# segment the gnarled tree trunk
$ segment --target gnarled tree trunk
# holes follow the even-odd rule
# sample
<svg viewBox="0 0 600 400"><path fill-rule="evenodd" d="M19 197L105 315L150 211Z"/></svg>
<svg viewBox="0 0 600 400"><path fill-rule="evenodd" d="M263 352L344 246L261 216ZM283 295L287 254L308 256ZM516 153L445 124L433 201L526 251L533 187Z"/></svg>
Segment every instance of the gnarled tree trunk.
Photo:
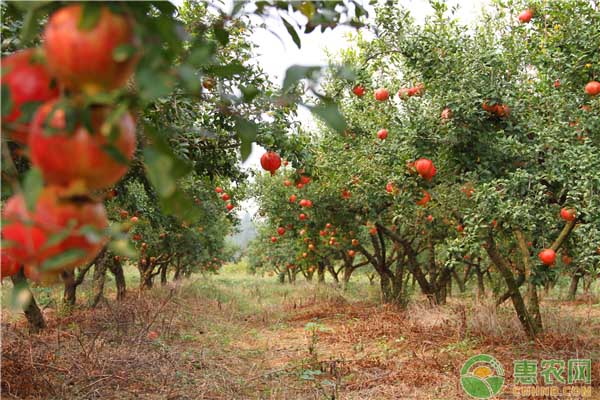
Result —
<svg viewBox="0 0 600 400"><path fill-rule="evenodd" d="M38 333L47 326L42 313L36 301L32 292L28 286L22 267L15 275L10 276L14 286L20 288L29 292L29 302L24 306L23 310L28 323L29 333Z"/></svg>
<svg viewBox="0 0 600 400"><path fill-rule="evenodd" d="M126 290L126 281L124 275L124 273L121 262L116 260L109 263L109 268L115 279L115 283L117 292L117 300L122 300L125 298Z"/></svg>

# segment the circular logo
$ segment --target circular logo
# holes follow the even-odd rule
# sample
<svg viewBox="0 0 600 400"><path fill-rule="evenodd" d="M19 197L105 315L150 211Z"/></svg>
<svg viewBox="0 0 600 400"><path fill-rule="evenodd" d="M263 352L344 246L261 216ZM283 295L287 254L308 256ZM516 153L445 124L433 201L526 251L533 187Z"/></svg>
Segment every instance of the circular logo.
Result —
<svg viewBox="0 0 600 400"><path fill-rule="evenodd" d="M500 393L505 380L503 368L499 361L489 355L481 354L472 357L466 361L461 370L461 385L464 391L473 398L482 399L488 399Z"/></svg>

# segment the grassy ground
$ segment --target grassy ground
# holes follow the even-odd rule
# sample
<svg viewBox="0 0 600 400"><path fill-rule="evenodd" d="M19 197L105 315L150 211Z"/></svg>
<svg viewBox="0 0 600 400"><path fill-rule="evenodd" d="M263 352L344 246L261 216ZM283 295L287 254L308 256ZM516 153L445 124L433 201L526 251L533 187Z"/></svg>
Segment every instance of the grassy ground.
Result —
<svg viewBox="0 0 600 400"><path fill-rule="evenodd" d="M50 326L41 335L28 335L21 314L8 308L10 285L3 285L2 335L2 398L77 399L445 399L466 399L459 384L459 369L466 359L478 353L492 354L504 364L508 382L512 382L512 361L516 359L573 358L593 358L594 398L600 398L600 305L591 299L567 303L548 298L543 303L547 333L535 343L527 343L509 306L495 310L490 301L477 305L468 293L451 299L448 305L431 309L417 295L405 311L379 305L377 288L359 276L345 292L333 286L299 282L294 285L281 285L272 277L249 276L243 270L243 266L229 266L218 276L195 276L179 285L171 285L141 294L132 289L124 302L118 303L111 298L94 311L85 307L89 287L80 288L77 308L69 311L60 308L60 288L39 288L35 290ZM130 287L134 288L136 276L132 269L127 274Z"/></svg>

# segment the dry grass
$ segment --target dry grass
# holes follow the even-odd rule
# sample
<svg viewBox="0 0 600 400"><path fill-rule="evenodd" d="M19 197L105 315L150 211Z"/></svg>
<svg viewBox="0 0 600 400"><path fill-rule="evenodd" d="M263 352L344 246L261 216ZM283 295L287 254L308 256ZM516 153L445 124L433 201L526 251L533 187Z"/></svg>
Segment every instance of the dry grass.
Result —
<svg viewBox="0 0 600 400"><path fill-rule="evenodd" d="M504 364L510 381L512 360L522 358L592 358L594 362L592 383L597 386L600 381L600 308L597 304L548 302L544 304L547 333L534 343L527 343L509 306L496 309L491 303L475 304L471 301L452 299L448 305L432 308L422 299L416 299L404 310L376 304L372 287L361 285L349 293L342 293L338 289L301 283L293 287L279 285L271 280L238 276L223 276L186 282L180 287L158 288L139 296L137 292L130 292L126 301L119 303L111 299L96 311L82 307L65 316L49 308L44 311L50 326L40 335L28 335L22 320L3 309L2 338L2 398L57 399L409 399L464 399L458 380L458 371L466 358L479 353L493 354Z"/></svg>

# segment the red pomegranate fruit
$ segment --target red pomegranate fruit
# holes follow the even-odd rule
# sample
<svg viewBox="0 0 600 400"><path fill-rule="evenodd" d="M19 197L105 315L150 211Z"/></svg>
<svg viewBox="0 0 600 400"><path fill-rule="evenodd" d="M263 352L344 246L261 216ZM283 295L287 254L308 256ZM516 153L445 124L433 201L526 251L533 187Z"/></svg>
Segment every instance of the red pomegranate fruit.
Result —
<svg viewBox="0 0 600 400"><path fill-rule="evenodd" d="M73 132L68 132L65 111L56 101L46 103L39 108L33 120L29 140L32 164L40 168L47 183L63 186L79 184L83 191L102 189L114 185L128 170L127 162L133 158L136 147L135 124L133 117L127 111L116 121L112 131L106 122L112 110L105 107L92 108L90 116L93 132L89 132L82 124L77 124ZM119 155L108 153L107 148L111 149ZM116 133L117 137L111 138Z"/></svg>
<svg viewBox="0 0 600 400"><path fill-rule="evenodd" d="M79 4L73 4L61 8L51 15L43 33L44 45L49 70L62 83L69 88L91 94L122 87L130 77L139 58L135 50L133 20L125 14L116 13L107 6L101 6L100 14L97 23L90 29L83 29L79 27L82 14L83 6ZM133 49L130 51L115 51L118 49Z"/></svg>
<svg viewBox="0 0 600 400"><path fill-rule="evenodd" d="M27 49L2 58L2 68L3 72L0 81L1 85L7 87L9 91L9 98L3 99L3 103L9 101L10 106L9 113L2 117L2 122L12 139L26 145L30 127L29 121L21 121L20 119L23 115L23 108L29 103L38 102L42 103L59 97L59 91L56 84L51 77L43 61L43 56L37 49Z"/></svg>
<svg viewBox="0 0 600 400"><path fill-rule="evenodd" d="M104 206L84 196L72 197L63 197L63 189L56 186L46 186L39 196L32 212L27 208L24 196L20 194L12 196L7 202L3 213L4 225L2 229L2 237L8 244L5 248L9 256L19 263L38 268L43 273L54 273L86 263L95 257L106 241L103 230L109 225Z"/></svg>
<svg viewBox="0 0 600 400"><path fill-rule="evenodd" d="M263 169L270 172L271 175L274 175L275 171L280 168L281 164L281 159L279 155L274 152L270 151L265 153L261 157L260 162Z"/></svg>

